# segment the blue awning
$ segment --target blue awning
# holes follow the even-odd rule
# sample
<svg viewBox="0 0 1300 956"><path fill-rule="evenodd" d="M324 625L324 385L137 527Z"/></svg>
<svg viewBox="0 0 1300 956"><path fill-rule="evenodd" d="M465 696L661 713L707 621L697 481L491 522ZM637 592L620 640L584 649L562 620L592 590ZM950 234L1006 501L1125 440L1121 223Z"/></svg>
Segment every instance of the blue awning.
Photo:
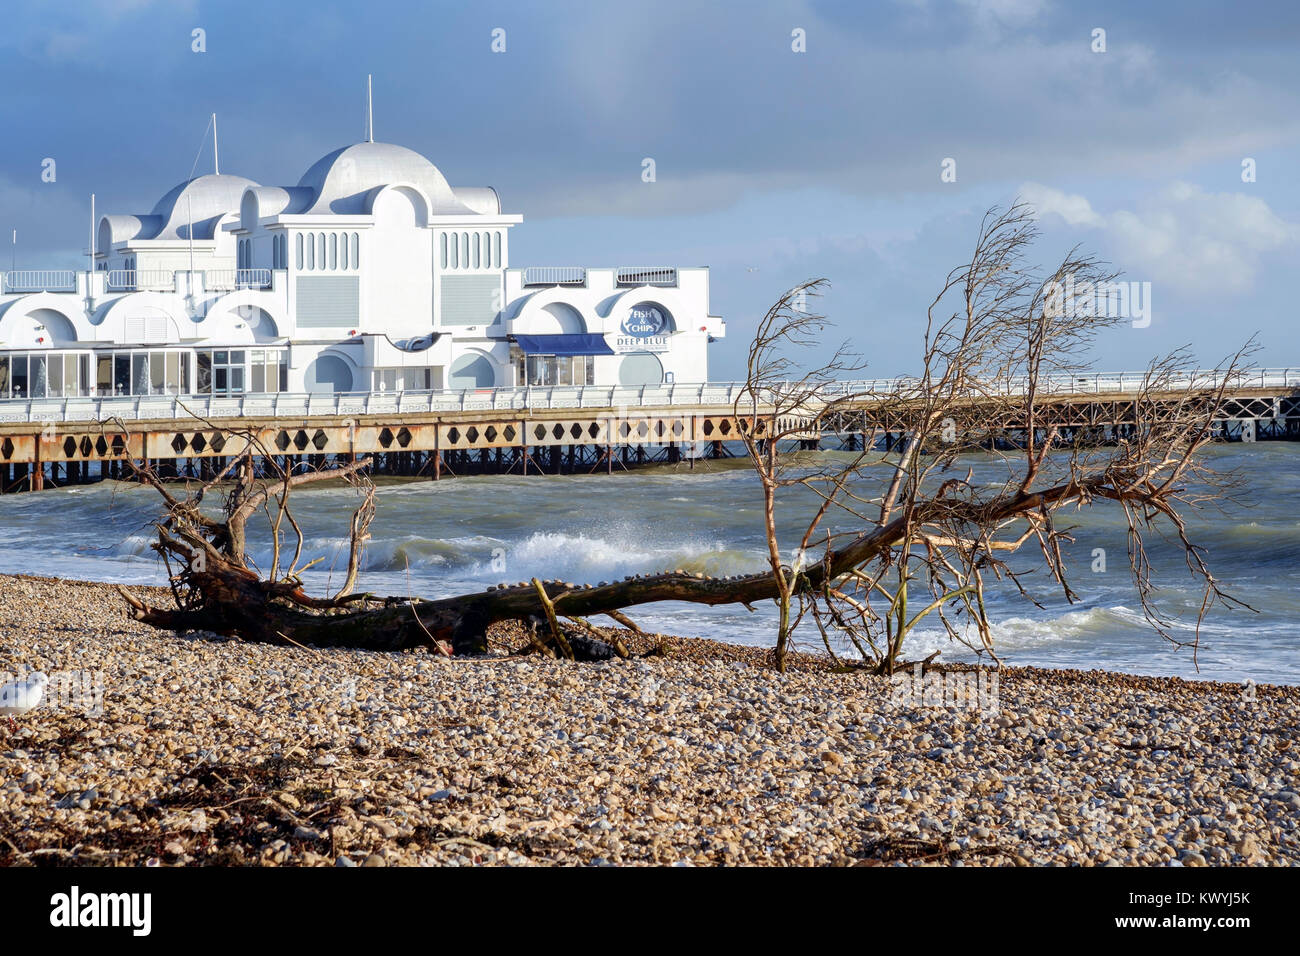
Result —
<svg viewBox="0 0 1300 956"><path fill-rule="evenodd" d="M580 334L543 334L537 335L519 334L514 337L520 349L527 354L542 354L562 356L591 355L609 355L614 353L605 340L604 335L584 333Z"/></svg>

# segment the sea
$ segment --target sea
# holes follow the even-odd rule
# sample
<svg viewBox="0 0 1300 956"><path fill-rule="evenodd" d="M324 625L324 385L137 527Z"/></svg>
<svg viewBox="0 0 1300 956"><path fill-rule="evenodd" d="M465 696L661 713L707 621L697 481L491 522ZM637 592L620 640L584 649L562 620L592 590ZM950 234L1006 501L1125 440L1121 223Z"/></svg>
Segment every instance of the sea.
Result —
<svg viewBox="0 0 1300 956"><path fill-rule="evenodd" d="M631 575L679 569L718 576L764 570L766 551L758 480L744 458L657 466L608 475L459 477L435 482L423 479L382 479L359 587L384 594L444 597L537 577L595 584ZM1028 546L1009 563L1029 573L1022 579L1031 601L1010 586L993 584L988 595L995 649L1005 664L1127 672L1235 682L1300 684L1300 446L1286 443L1215 445L1206 460L1217 471L1238 471L1245 479L1234 500L1188 514L1188 527L1223 588L1250 608L1214 609L1201 626L1197 652L1162 638L1146 621L1128 566L1126 525L1117 508L1107 503L1058 512L1058 526L1072 528L1073 542L1065 546L1074 603L1046 578L1037 549ZM0 497L0 571L140 585L165 583L165 568L150 547L162 501L156 491L130 483L109 482ZM770 647L777 627L774 605L708 607L679 603L660 603L629 609L629 615L646 630ZM304 579L315 593L337 585L347 561L346 534L357 491L343 486L296 491L293 511L306 536L304 555L322 559ZM1160 605L1178 620L1170 632L1178 641L1191 641L1201 591L1176 541L1153 530L1146 539ZM940 661L974 661L978 654L948 637L937 623L921 623L904 650L910 660L940 651ZM795 487L779 498L777 514L787 548L794 545L818 502L810 493ZM953 474L974 468L975 481L1000 482L1006 472L993 456L970 456ZM823 639L811 622L795 634L800 648L820 650ZM844 452L803 452L795 467L813 468ZM270 556L269 538L253 538L254 556L265 565ZM830 524L835 531L851 531L856 519L842 514Z"/></svg>

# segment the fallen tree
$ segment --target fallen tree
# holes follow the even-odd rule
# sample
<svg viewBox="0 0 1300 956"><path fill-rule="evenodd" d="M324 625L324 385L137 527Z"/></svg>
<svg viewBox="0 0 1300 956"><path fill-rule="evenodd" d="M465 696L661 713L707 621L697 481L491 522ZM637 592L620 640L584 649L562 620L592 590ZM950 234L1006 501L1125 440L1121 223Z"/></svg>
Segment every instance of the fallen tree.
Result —
<svg viewBox="0 0 1300 956"><path fill-rule="evenodd" d="M1021 264L1022 251L1035 234L1023 206L987 216L970 263L953 271L927 317L922 375L884 392L863 395L835 392L835 376L856 366L841 349L829 363L802 374L777 349L817 343L824 325L804 304L823 284L807 282L784 295L761 321L750 354L747 388L732 408L763 491L770 568L760 573L719 578L677 571L638 576L595 586L538 579L435 600L354 591L375 505L365 459L292 475L248 432L243 455L194 493L179 498L145 466L136 469L167 501L154 548L168 564L175 608L154 607L122 588L135 619L175 631L210 631L270 643L393 651L415 647L459 655L486 652L488 628L503 621L523 621L535 652L570 659L627 654L627 649L585 620L602 614L627 627L626 609L663 600L713 605L774 601L781 613L772 662L783 668L791 634L804 617L812 616L828 651L835 653L831 634L841 634L877 672L893 672L909 631L933 612L954 640L965 640L964 625L974 625L977 651L993 655L984 576L1008 580L1031 602L1008 558L1032 541L1051 579L1071 602L1063 543L1073 539L1054 519L1061 508L1108 502L1122 510L1130 570L1151 626L1170 641L1169 622L1156 608L1143 534L1158 523L1171 531L1204 592L1196 627L1212 604L1244 606L1223 592L1187 531L1183 511L1223 497L1232 481L1207 469L1198 453L1213 439L1215 418L1241 371L1243 351L1202 381L1191 381L1183 352L1153 363L1132 401L1129 431L1103 448L1076 442L1064 449L1044 407L1053 375L1081 370L1079 355L1098 331L1118 323L1114 317L1062 314L1045 291L1069 277L1098 284L1114 278L1091 259L1070 255L1051 274L1035 276ZM308 594L301 575L321 559L303 564L303 535L288 506L292 491L327 480L345 480L358 491L343 585L324 598ZM888 408L902 441L891 458L862 450L846 464L799 465L779 444L805 436L809 414L852 414L865 398ZM775 520L779 490L799 485L820 502L787 563ZM271 567L263 573L248 556L247 524L264 513L272 536ZM1007 465L1006 482L973 482L971 468L955 470L963 454L990 454ZM1023 440L1009 451L990 448L988 423L1020 428ZM222 516L204 511L205 498L228 481ZM951 294L960 304L945 318L936 309ZM825 531L832 514L852 527ZM925 589L909 604L909 588Z"/></svg>

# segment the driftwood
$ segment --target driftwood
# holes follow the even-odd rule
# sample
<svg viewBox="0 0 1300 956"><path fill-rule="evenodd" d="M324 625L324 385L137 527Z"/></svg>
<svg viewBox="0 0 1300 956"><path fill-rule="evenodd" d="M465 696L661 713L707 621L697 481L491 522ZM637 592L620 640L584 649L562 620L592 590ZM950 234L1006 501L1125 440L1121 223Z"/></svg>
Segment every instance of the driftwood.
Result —
<svg viewBox="0 0 1300 956"><path fill-rule="evenodd" d="M750 352L746 388L731 409L762 488L768 565L761 573L721 578L677 572L644 575L594 587L539 579L436 600L354 592L374 503L367 458L304 474L286 473L252 432L243 434L248 451L195 493L179 499L146 467L136 473L159 490L167 504L154 547L168 563L176 608L153 607L123 589L134 618L162 629L211 631L271 643L392 650L424 647L463 654L487 651L487 629L502 621L520 621L535 652L569 660L629 655L625 647L584 620L601 614L640 634L624 610L664 600L711 605L775 602L780 613L771 662L783 669L791 632L810 618L833 656L835 640L848 641L876 672L891 673L918 623L938 619L949 637L995 659L985 588L994 581L1009 582L1025 600L1038 603L1021 582L1022 575L1040 569L1070 603L1079 599L1067 580L1064 544L1074 539L1059 519L1062 509L1106 502L1123 513L1127 564L1149 624L1166 639L1181 644L1171 633L1173 621L1158 608L1143 536L1157 527L1182 549L1187 571L1202 589L1195 630L1211 607L1249 607L1224 592L1188 531L1184 512L1230 499L1239 478L1209 469L1199 454L1214 437L1216 417L1253 344L1228 359L1213 375L1192 377L1190 358L1182 350L1152 363L1105 447L1075 437L1068 445L1047 409L1055 374L1079 374L1092 337L1123 320L1060 309L1049 290L1078 279L1095 288L1114 278L1106 266L1072 251L1053 272L1039 274L1024 259L1036 233L1027 209L1019 205L987 215L970 262L953 270L926 314L922 374L867 393L846 393L834 380L855 367L843 350L822 367L805 370L784 356L789 350L822 342L822 318L805 306L824 284L816 279L787 292L761 321ZM331 596L313 597L302 587L304 535L287 507L293 490L328 478L345 480L358 489L345 581ZM805 437L811 414L863 433L861 451L842 466L834 456L813 467L777 447ZM778 537L777 492L798 486L822 500L797 543ZM246 522L263 512L270 523L273 554L269 570L256 569L247 554ZM977 481L963 455L985 454L998 464L999 482ZM218 481L233 481L221 518L200 507ZM899 434L884 460L866 448L878 428ZM1020 436L1009 449L990 447L990 429L1000 426ZM1030 570L1010 567L1009 558L1036 548L1040 559ZM258 459L269 476L255 476Z"/></svg>
<svg viewBox="0 0 1300 956"><path fill-rule="evenodd" d="M228 543L234 538L225 523L210 518L195 522L189 503L173 498L168 520L158 523L160 540L154 547L182 565L173 583L184 584L179 608L154 608L122 588L133 618L159 628L180 631L209 631L261 642L392 651L449 643L457 654L487 652L487 628L501 621L585 617L605 614L624 619L622 608L662 601L681 601L709 605L764 602L779 597L776 583L768 572L719 579L678 572L640 576L596 587L553 581L528 583L432 600L349 593L321 599L309 596L296 576L266 581L212 541ZM881 527L871 528L802 571L801 586L814 592L885 552L908 533L908 519L901 516ZM1005 501L993 519L1031 513L1072 500L1107 498L1124 501L1142 497L1143 491L1113 487L1105 477L1086 482L1071 482L1034 492L1023 492ZM927 507L951 513L963 503L943 500L920 506L911 521L925 521ZM342 470L314 472L313 481L347 476L356 466ZM236 515L250 513L241 506Z"/></svg>

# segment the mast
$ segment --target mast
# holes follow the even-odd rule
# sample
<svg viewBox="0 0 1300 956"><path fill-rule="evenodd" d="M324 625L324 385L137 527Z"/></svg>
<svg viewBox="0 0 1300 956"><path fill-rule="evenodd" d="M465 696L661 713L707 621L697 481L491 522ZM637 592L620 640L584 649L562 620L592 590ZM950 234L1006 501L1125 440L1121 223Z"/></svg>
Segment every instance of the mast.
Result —
<svg viewBox="0 0 1300 956"><path fill-rule="evenodd" d="M217 115L214 111L212 115L213 149L214 159L214 175L220 175L219 168L218 140L217 125Z"/></svg>
<svg viewBox="0 0 1300 956"><path fill-rule="evenodd" d="M367 138L367 142L374 142L373 127L373 111L372 88L372 74L368 74L367 81L367 122L366 126Z"/></svg>

